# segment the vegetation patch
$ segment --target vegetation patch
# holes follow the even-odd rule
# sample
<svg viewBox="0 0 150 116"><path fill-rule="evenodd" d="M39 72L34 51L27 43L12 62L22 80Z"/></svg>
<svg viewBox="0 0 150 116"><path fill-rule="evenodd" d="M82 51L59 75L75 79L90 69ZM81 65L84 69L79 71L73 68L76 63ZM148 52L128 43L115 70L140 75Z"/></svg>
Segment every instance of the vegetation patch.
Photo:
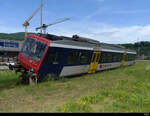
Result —
<svg viewBox="0 0 150 116"><path fill-rule="evenodd" d="M64 112L68 113L75 112L110 112L108 113L115 112L150 112L150 94L149 89L150 91L150 61L139 61L134 65L106 71L100 72L93 74L89 74L74 78L64 78L57 80L50 79L38 84L37 86L33 86L17 85L18 79L19 74L15 74L15 72L11 71L0 71L0 112Z"/></svg>
<svg viewBox="0 0 150 116"><path fill-rule="evenodd" d="M142 70L143 69L138 68L137 65L132 66L127 68L121 69L124 74L124 72L130 77L132 77L130 79L120 80L116 81L116 82L111 88L107 89L100 89L96 91L94 95L84 96L77 100L91 108L90 109L88 112L148 112L150 111L149 106L150 108L150 93L148 92L150 88L150 78L149 80L150 75L150 71L147 67L149 67L150 65L149 61L148 63L147 65L149 66L145 66L146 68ZM63 112L74 112L76 111L72 109L70 111L69 107L65 107L67 109ZM75 101L71 103L73 104L77 102L78 101ZM62 112L64 111L63 110L59 110ZM136 64L140 64L139 62ZM108 101L107 99L109 99L109 103ZM144 64L143 65L146 63L144 62L143 61ZM95 108L98 107L100 108ZM140 79L139 77L140 75Z"/></svg>

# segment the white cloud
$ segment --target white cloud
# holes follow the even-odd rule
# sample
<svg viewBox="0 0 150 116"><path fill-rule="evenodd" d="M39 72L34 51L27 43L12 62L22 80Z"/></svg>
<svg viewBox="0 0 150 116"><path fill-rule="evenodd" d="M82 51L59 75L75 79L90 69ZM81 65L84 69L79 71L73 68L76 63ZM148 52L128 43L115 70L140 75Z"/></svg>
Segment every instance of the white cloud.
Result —
<svg viewBox="0 0 150 116"><path fill-rule="evenodd" d="M117 44L120 43L132 43L137 42L138 37L140 41L150 41L150 25L145 25L147 26L137 26L121 27L112 27L98 28L100 29L93 28L89 30L89 32L90 36L96 39L97 40L104 42Z"/></svg>
<svg viewBox="0 0 150 116"><path fill-rule="evenodd" d="M77 34L80 36L81 36L97 40L101 42L117 44L124 43L133 43L138 41L150 41L150 24L148 25L142 26L136 25L123 27L119 26L114 26L114 25L98 23L94 22L87 21L84 21L80 22L69 22L69 26L68 24L64 23L50 27L47 30L49 33L57 35L70 36ZM24 31L24 28L20 26L19 28L15 27L8 27L0 26L0 32L11 33ZM29 29L30 32L35 32L35 29L30 26Z"/></svg>
<svg viewBox="0 0 150 116"><path fill-rule="evenodd" d="M67 27L67 26L63 28L59 28L52 31L51 32L51 33L60 35L71 36L75 34L79 34L77 35L90 38L97 40L101 42L117 44L126 43L134 43L138 41L150 41L150 23L149 25L141 26L136 25L132 26L124 27L114 26L106 24L100 24L94 23L96 24L89 23L87 27L86 24L79 24L75 24L76 28L77 29L73 28L73 24L72 23L72 27ZM86 27L81 29L81 27L84 25ZM78 29L77 27L78 25Z"/></svg>

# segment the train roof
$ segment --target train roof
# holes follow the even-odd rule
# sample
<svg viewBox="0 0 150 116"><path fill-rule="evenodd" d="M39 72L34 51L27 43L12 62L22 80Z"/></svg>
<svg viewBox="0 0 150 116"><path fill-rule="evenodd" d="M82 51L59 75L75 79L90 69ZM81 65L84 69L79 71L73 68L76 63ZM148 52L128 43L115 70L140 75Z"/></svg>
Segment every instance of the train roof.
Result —
<svg viewBox="0 0 150 116"><path fill-rule="evenodd" d="M135 54L137 53L133 50L127 49L124 47L116 44L112 44L102 43L96 40L91 39L87 38L81 37L77 35L71 36L73 37L58 36L50 34L46 34L48 35L41 36L47 39L51 40L51 44L50 46L64 47L67 48L79 49L88 50L94 50L96 47L97 49L95 50L101 51L113 52L124 53L126 51L128 53Z"/></svg>

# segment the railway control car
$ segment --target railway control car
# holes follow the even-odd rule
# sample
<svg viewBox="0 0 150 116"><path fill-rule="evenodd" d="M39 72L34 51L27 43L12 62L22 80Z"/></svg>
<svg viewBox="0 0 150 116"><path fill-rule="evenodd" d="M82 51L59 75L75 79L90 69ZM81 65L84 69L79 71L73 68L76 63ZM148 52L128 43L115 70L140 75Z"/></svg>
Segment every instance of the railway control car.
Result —
<svg viewBox="0 0 150 116"><path fill-rule="evenodd" d="M17 56L18 56L19 52L19 51L21 48L21 42L6 40L4 40L0 39L0 63L4 63L12 61L15 61Z"/></svg>
<svg viewBox="0 0 150 116"><path fill-rule="evenodd" d="M126 65L131 65L135 63L135 60L136 52L132 50L125 49L124 47L117 45L102 43L98 41L86 38L80 37L77 34L72 37L59 36L48 34L44 34L42 35L29 35L27 36L22 49L18 56L18 61L14 67L10 65L10 69L15 69L17 73L18 72L22 72L21 78L21 82L24 83L32 83L32 82L36 83L41 81L49 74L55 75L54 77L70 76L75 75L87 73L94 73L97 71L105 70L108 69L115 68Z"/></svg>

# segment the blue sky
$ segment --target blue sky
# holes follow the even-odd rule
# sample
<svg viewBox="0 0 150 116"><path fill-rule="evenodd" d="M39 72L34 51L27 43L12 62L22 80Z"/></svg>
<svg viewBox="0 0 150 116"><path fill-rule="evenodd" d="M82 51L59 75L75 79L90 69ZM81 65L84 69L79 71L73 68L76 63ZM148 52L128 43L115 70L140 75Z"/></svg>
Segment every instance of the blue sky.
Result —
<svg viewBox="0 0 150 116"><path fill-rule="evenodd" d="M47 32L52 34L70 36L76 34L98 40L101 42L112 43L133 43L139 41L150 41L150 9L149 4L150 6L150 0L43 0L44 4L43 11L43 23L47 24L55 21L58 19L69 17L71 20L52 26L47 29ZM0 32L11 33L24 31L24 27L22 25L27 18L38 8L40 4L40 0L0 0ZM40 25L40 11L33 18L30 22L29 31L31 32L35 32L35 28Z"/></svg>

